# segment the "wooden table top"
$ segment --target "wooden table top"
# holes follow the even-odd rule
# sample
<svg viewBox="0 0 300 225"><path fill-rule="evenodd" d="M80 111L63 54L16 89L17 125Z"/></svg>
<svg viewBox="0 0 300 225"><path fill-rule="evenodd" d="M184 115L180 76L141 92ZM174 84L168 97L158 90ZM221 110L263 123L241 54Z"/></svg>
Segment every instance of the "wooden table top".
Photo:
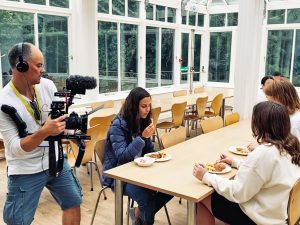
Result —
<svg viewBox="0 0 300 225"><path fill-rule="evenodd" d="M218 159L220 154L223 153L239 158L244 156L234 155L227 150L231 146L246 145L253 140L251 133L250 120L246 120L209 133L201 135L166 149L164 151L172 156L172 160L165 162L157 162L149 167L139 167L133 162L128 163L105 172L105 175L119 180L137 185L183 198L194 202L198 202L213 192L212 188L205 185L194 177L192 174L193 167L196 162L209 163L214 162ZM237 170L234 169L229 173L222 175L228 177L233 177Z"/></svg>

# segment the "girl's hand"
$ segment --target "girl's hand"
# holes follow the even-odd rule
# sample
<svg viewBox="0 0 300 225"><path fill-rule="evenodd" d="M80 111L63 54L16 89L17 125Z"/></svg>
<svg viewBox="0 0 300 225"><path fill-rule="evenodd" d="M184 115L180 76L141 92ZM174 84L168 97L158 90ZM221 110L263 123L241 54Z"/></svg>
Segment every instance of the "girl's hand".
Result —
<svg viewBox="0 0 300 225"><path fill-rule="evenodd" d="M142 137L145 138L149 138L153 135L155 131L155 127L153 123L153 120L150 121L152 121L150 125L144 129L144 131L142 133Z"/></svg>
<svg viewBox="0 0 300 225"><path fill-rule="evenodd" d="M195 163L193 170L193 174L195 177L201 181L202 181L204 175L207 171L207 170L203 164L199 163Z"/></svg>
<svg viewBox="0 0 300 225"><path fill-rule="evenodd" d="M258 148L258 143L256 142L252 142L254 143L250 143L247 147L247 148L251 153L257 146Z"/></svg>
<svg viewBox="0 0 300 225"><path fill-rule="evenodd" d="M223 162L229 165L233 164L232 163L232 158L231 158L224 154L222 154L221 153L219 162Z"/></svg>

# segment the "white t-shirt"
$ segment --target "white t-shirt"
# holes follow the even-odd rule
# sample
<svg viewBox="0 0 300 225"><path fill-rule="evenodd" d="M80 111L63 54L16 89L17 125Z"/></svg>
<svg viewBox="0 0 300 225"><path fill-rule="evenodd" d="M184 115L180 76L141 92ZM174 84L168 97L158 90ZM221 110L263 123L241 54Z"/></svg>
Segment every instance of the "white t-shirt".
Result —
<svg viewBox="0 0 300 225"><path fill-rule="evenodd" d="M5 148L5 154L8 167L8 175L23 174L31 174L40 172L47 169L49 164L48 159L48 142L43 142L39 145L47 147L39 147L30 152L24 151L21 147L17 127L9 115L0 110L0 131L3 137ZM14 107L27 126L28 133L33 133L39 129L40 129L41 125L35 121L21 101L16 95L10 85L8 83L0 93L0 105L5 104ZM53 82L45 78L41 78L40 84L35 85L37 91L40 98L42 111L41 115L42 117L42 123L45 121L49 113L52 101L55 100L54 94L57 90ZM24 96L21 96L27 101L30 100Z"/></svg>
<svg viewBox="0 0 300 225"><path fill-rule="evenodd" d="M212 186L220 194L229 200L238 203L243 212L257 224L262 225L284 225L287 218L287 205L290 191L294 184L300 177L300 167L291 163L291 156L287 154L281 155L275 146L269 145L259 145L254 151L250 153L240 165L237 173L234 179L230 180L214 174L206 173L203 178L203 182Z"/></svg>

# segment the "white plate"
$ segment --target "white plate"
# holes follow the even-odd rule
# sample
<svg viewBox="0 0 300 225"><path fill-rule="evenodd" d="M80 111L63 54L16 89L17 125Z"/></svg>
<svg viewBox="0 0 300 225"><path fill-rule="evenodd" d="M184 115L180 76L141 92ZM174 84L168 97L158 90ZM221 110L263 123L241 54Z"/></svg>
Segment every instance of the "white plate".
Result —
<svg viewBox="0 0 300 225"><path fill-rule="evenodd" d="M248 151L247 147L243 146L231 146L230 148L229 146L229 151L235 154L247 156L249 153L249 149ZM241 148L244 150L242 151L238 151L237 148ZM247 152L244 152L245 151Z"/></svg>
<svg viewBox="0 0 300 225"><path fill-rule="evenodd" d="M135 158L134 161L138 166L145 167L151 166L155 161L155 159L154 158L142 157L137 157L139 158Z"/></svg>
<svg viewBox="0 0 300 225"><path fill-rule="evenodd" d="M166 155L164 157L160 158L152 158L151 155L156 154L160 154L156 152L151 152L153 153L148 153L144 155L144 157L151 158L155 160L155 162L162 162L167 161L173 158L172 157L170 154L163 153Z"/></svg>
<svg viewBox="0 0 300 225"><path fill-rule="evenodd" d="M224 174L229 172L233 169L227 164L223 163L225 165L225 169L224 169L221 171L212 171L208 170L209 173L218 174Z"/></svg>

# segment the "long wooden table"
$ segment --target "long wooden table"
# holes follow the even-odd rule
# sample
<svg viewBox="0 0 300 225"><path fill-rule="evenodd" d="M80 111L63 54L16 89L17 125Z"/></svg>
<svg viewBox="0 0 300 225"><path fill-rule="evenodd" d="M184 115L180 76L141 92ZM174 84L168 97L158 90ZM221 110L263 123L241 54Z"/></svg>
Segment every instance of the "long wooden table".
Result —
<svg viewBox="0 0 300 225"><path fill-rule="evenodd" d="M188 200L188 210L187 225L196 225L196 203L200 201L212 193L214 190L196 179L192 174L193 165L197 162L207 163L214 162L218 159L220 154L224 152L235 157L241 157L228 152L229 146L246 145L253 140L249 119L241 122L231 125L209 133L201 135L166 149L164 151L172 156L171 161L156 163L149 167L139 167L133 162L131 162L104 172L104 174L109 177L116 179L115 196L115 225L123 225L123 212L122 208L123 204L122 192L123 182L131 183L136 185L182 198ZM237 170L233 169L230 173L221 175L227 177L233 177Z"/></svg>

